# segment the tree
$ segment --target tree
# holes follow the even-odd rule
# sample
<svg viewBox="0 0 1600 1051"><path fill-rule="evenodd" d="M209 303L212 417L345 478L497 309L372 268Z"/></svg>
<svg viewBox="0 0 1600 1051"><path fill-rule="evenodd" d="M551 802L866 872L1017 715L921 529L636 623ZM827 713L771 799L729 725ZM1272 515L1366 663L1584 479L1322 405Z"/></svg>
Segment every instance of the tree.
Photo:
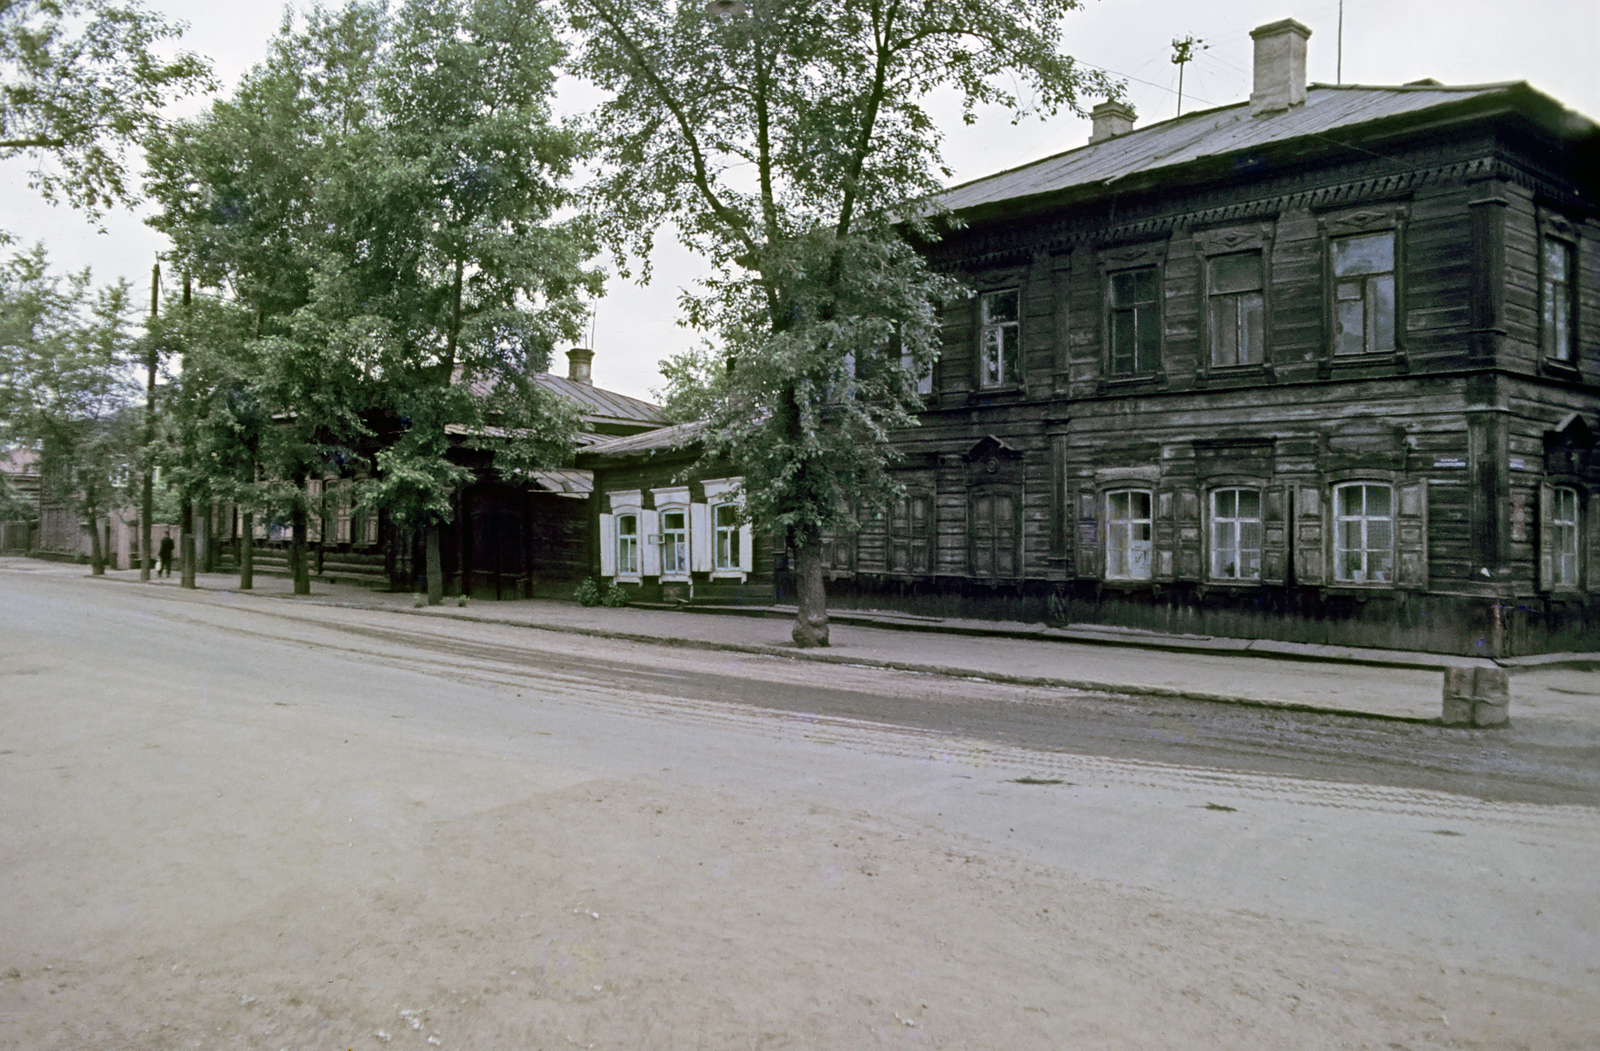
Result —
<svg viewBox="0 0 1600 1051"><path fill-rule="evenodd" d="M49 200L63 199L95 216L113 204L131 202L133 196L126 181L125 150L160 127L160 110L173 99L211 86L208 63L187 51L165 60L156 54L160 43L180 36L183 26L170 23L132 3L120 5L109 0L0 0L0 159L27 155L35 161L30 184Z"/></svg>
<svg viewBox="0 0 1600 1051"><path fill-rule="evenodd" d="M126 370L133 341L127 326L131 292L125 282L95 290L87 270L62 277L51 274L42 245L15 255L0 271L0 418L5 438L39 449L40 481L44 493L89 521L92 573L104 573L104 559L99 520L115 501L135 447L136 414L132 410L133 387Z"/></svg>
<svg viewBox="0 0 1600 1051"><path fill-rule="evenodd" d="M153 224L174 239L173 258L202 284L221 289L249 310L259 344L257 389L277 425L264 441L263 465L290 512L299 553L307 514L303 483L327 472L375 472L361 503L423 533L437 552L439 525L453 518L455 492L468 477L447 424L481 444L494 426L499 457L549 463L569 450L575 420L528 377L547 365L555 343L581 333L585 297L600 293L600 274L585 264L593 242L580 221L554 218L571 200L563 184L580 149L577 134L552 122L548 105L560 50L546 8L534 0L410 0L393 13L372 3L313 13L302 32L286 24L265 63L247 78L234 98L150 145L152 195L163 205ZM429 598L441 595L438 560L429 558Z"/></svg>
<svg viewBox="0 0 1600 1051"><path fill-rule="evenodd" d="M961 98L969 122L980 105L1002 105L1020 116L1077 107L1080 92L1116 93L1104 76L1081 70L1059 51L1061 22L1078 0L822 0L745 0L729 4L669 3L652 0L567 0L572 24L583 36L577 69L610 93L593 118L604 166L594 199L613 243L642 255L659 225L670 220L717 273L685 302L688 323L718 334L726 367L713 371L701 401L712 406L704 446L707 458L731 458L744 473L747 515L782 530L793 553L798 589L797 645L828 644L821 538L855 507L881 502L892 493L890 431L915 423L918 383L937 353L936 305L962 291L930 269L905 237L933 237L929 198L940 186L939 132L925 107L932 92L949 88ZM671 380L700 371L681 359Z"/></svg>

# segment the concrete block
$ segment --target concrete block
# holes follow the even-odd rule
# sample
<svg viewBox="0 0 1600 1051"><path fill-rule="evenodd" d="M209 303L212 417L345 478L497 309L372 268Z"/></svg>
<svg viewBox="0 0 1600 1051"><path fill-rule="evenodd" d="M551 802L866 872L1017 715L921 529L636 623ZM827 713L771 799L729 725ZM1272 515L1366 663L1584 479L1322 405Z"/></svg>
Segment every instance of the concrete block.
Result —
<svg viewBox="0 0 1600 1051"><path fill-rule="evenodd" d="M1504 669L1449 666L1444 669L1441 722L1447 725L1485 727L1500 726L1509 723L1510 694L1508 673Z"/></svg>
<svg viewBox="0 0 1600 1051"><path fill-rule="evenodd" d="M1509 724L1509 705L1502 705L1479 703L1474 706L1472 713L1472 725L1476 727L1495 727Z"/></svg>
<svg viewBox="0 0 1600 1051"><path fill-rule="evenodd" d="M1458 726L1471 725L1473 718L1473 707L1470 698L1455 697L1446 692L1443 701L1442 724L1449 726Z"/></svg>

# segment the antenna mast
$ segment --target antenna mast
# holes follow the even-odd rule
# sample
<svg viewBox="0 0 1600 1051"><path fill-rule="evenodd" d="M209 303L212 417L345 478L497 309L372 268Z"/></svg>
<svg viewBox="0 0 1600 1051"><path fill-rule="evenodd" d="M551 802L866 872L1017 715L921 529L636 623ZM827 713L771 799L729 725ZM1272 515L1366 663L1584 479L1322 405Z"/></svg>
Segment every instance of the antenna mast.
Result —
<svg viewBox="0 0 1600 1051"><path fill-rule="evenodd" d="M1191 36L1172 40L1173 54L1171 61L1179 67L1179 78L1177 108L1177 115L1181 116L1182 109L1184 66L1195 57L1196 50L1207 50L1209 45L1204 45L1202 40Z"/></svg>

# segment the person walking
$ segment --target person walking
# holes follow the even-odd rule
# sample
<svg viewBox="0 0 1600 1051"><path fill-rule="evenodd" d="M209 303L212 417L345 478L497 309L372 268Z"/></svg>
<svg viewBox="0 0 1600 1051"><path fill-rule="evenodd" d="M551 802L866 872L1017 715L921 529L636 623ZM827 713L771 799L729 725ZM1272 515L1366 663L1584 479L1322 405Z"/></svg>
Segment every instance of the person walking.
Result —
<svg viewBox="0 0 1600 1051"><path fill-rule="evenodd" d="M170 578L175 545L169 530L164 535L158 548L159 566L158 575Z"/></svg>

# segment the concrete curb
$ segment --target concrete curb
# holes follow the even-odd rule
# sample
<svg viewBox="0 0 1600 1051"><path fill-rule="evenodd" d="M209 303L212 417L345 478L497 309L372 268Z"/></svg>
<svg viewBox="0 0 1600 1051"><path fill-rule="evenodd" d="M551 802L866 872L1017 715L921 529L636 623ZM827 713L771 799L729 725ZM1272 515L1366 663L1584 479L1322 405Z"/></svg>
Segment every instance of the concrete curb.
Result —
<svg viewBox="0 0 1600 1051"><path fill-rule="evenodd" d="M537 630L641 644L737 653L975 680L1007 685L1070 690L1114 696L1197 701L1276 711L1291 711L1419 725L1442 725L1442 718L1395 715L1320 705L1187 690L1172 687L1013 674L985 670L788 647L658 635L578 625L517 620L454 612L438 608L408 608L382 604L342 601L326 596L284 596L232 589L195 588L194 593L231 594L266 600ZM1416 662L1379 663L1358 659L1248 652L1241 648L1223 651L1175 646L1141 646L1139 642L1116 640L1120 646L1202 654L1279 657L1305 662L1340 663L1421 670L1441 670L1445 665ZM1004 630L965 630L963 626L937 625L935 633L1016 639L1022 641L1102 643L1098 637L1083 639ZM833 618L835 622L896 631L900 626L868 618ZM740 615L776 618L783 614L758 607ZM638 607L653 612L678 612L670 608ZM114 577L102 577L122 583L139 583ZM1493 668L1494 661L1475 662ZM1466 665L1470 659L1460 659L1456 665ZM703 608L694 612L720 612Z"/></svg>

